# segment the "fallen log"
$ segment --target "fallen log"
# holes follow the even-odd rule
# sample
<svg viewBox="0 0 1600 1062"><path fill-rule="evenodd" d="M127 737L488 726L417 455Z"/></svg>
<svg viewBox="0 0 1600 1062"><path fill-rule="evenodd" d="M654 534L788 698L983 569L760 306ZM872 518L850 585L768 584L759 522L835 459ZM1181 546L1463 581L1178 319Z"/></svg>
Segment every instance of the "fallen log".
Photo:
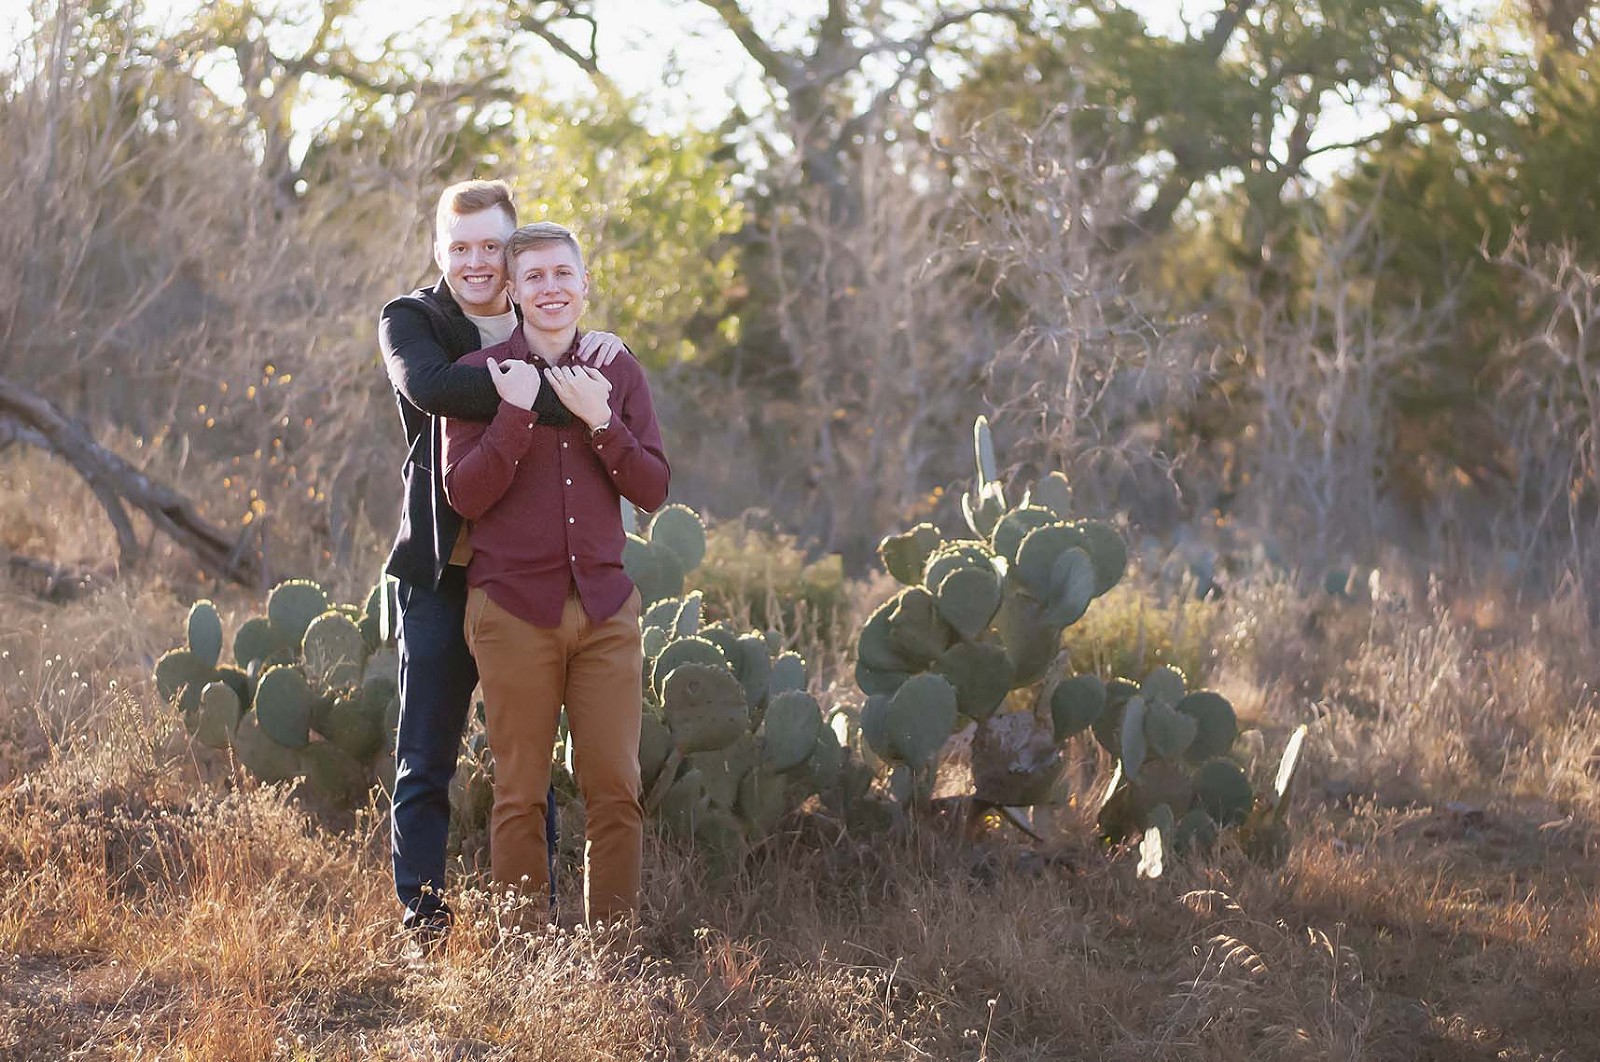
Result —
<svg viewBox="0 0 1600 1062"><path fill-rule="evenodd" d="M156 528L190 553L209 575L256 589L265 589L266 573L257 531L252 524L235 539L202 518L189 498L141 472L112 451L97 443L86 425L64 414L46 397L0 375L0 440L32 444L66 461L85 482L105 512L117 539L120 568L131 571L141 561L142 553L129 510L142 512Z"/></svg>

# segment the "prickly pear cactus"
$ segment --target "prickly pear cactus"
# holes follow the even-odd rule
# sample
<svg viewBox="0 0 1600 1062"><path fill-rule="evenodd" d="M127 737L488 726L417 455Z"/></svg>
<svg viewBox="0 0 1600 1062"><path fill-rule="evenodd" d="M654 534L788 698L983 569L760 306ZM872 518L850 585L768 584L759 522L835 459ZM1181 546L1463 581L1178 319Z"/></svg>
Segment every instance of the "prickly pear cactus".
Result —
<svg viewBox="0 0 1600 1062"><path fill-rule="evenodd" d="M648 607L662 600L682 596L685 576L700 566L706 551L706 534L703 522L693 510L684 505L669 505L657 512L643 535L628 532L623 554L624 569L640 591L644 605Z"/></svg>
<svg viewBox="0 0 1600 1062"><path fill-rule="evenodd" d="M308 791L330 807L351 807L363 802L372 784L393 780L392 736L398 715L397 678L398 660L392 647L392 617L386 617L386 588L380 583L361 606L331 603L323 588L304 579L280 583L267 598L266 615L245 620L234 630L232 653L238 667L220 664L225 638L220 616L211 601L199 601L191 609L186 623L187 645L164 654L155 666L156 692L178 710L195 742L229 752L237 763L265 783L304 778Z"/></svg>
<svg viewBox="0 0 1600 1062"><path fill-rule="evenodd" d="M1103 684L1093 676L1076 676L1057 687L1061 715L1077 722L1088 714L1077 706L1092 699L1105 702L1094 726L1096 738L1116 759L1116 767L1097 814L1102 838L1108 842L1142 839L1143 847L1164 852L1167 858L1210 843L1225 829L1236 829L1247 851L1280 860L1288 845L1284 819L1306 729L1302 727L1289 739L1273 791L1259 798L1244 770L1229 755L1238 733L1236 714L1227 699L1213 690L1189 690L1182 672L1170 666L1156 667L1137 684L1122 678Z"/></svg>
<svg viewBox="0 0 1600 1062"><path fill-rule="evenodd" d="M642 616L647 695L639 749L645 806L670 833L726 856L769 835L783 816L817 793L831 792L851 765L836 733L824 722L822 708L807 690L809 679L804 660L759 632L739 633L721 622L704 623L700 594L658 599Z"/></svg>
<svg viewBox="0 0 1600 1062"><path fill-rule="evenodd" d="M1054 472L1011 508L998 476L994 446L987 421L980 417L973 427L977 486L961 503L971 538L948 539L929 523L883 539L878 550L885 567L905 588L875 611L859 632L856 681L868 698L859 727L867 749L879 760L908 769L890 778L890 789L915 795L932 789L921 773L936 765L940 749L955 730L975 725L972 768L977 798L1007 806L1047 801L1061 768L1060 745L1098 719L1105 700L1080 683L1060 689L1059 660L1062 632L1122 578L1128 558L1119 534L1107 524L1070 518L1071 493L1063 476Z"/></svg>

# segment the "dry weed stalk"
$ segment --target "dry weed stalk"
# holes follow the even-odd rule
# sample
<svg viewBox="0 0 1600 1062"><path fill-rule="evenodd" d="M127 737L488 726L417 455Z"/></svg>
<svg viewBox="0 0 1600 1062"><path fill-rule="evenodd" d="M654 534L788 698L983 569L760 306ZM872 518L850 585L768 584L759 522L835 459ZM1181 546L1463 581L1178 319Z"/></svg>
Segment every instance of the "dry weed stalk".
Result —
<svg viewBox="0 0 1600 1062"><path fill-rule="evenodd" d="M1511 504L1497 507L1490 519L1490 543L1497 553L1496 564L1520 590L1546 587L1567 579L1583 595L1592 614L1600 614L1600 597L1593 589L1600 584L1600 275L1566 248L1535 249L1516 241L1495 260L1519 284L1536 332L1506 339L1503 361L1511 369L1499 383L1492 408L1510 482Z"/></svg>
<svg viewBox="0 0 1600 1062"><path fill-rule="evenodd" d="M938 253L943 245L939 191L920 187L940 180L923 159L907 158L880 144L862 147L858 164L860 212L848 225L830 214L825 194L800 191L763 235L777 300L773 313L787 361L783 377L793 385L793 402L770 402L764 412L793 442L784 450L792 476L804 477L800 492L812 499L799 536L855 561L868 556L883 528L896 526L923 504L929 482L941 480L962 448L962 430L977 409L974 390L988 361L991 343L973 306L963 264Z"/></svg>
<svg viewBox="0 0 1600 1062"><path fill-rule="evenodd" d="M1176 430L1198 389L1214 376L1214 351L1192 322L1169 320L1148 305L1129 275L1129 264L1114 248L1114 232L1134 215L1140 177L1110 150L1091 154L1080 144L1073 128L1080 107L1062 104L1036 128L1023 130L1001 120L977 127L950 153L965 237L961 253L987 270L992 297L1015 312L1015 336L999 343L985 375L991 403L1024 433L1024 449L1040 467L1066 469L1091 506L1133 501L1135 522L1171 516L1174 470L1189 445Z"/></svg>
<svg viewBox="0 0 1600 1062"><path fill-rule="evenodd" d="M1254 294L1238 325L1253 360L1248 385L1255 431L1249 450L1249 493L1258 524L1314 562L1348 553L1368 554L1397 531L1394 464L1396 388L1403 368L1440 343L1453 310L1451 303L1381 315L1372 303L1369 277L1380 271L1370 252L1372 212L1322 227L1315 244L1317 249L1307 289L1288 298Z"/></svg>

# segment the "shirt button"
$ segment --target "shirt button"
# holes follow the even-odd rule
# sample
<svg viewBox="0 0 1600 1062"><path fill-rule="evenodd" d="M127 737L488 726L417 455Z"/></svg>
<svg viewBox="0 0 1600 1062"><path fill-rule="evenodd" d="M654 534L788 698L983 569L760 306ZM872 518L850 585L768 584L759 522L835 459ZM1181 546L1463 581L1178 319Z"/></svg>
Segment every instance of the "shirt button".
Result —
<svg viewBox="0 0 1600 1062"><path fill-rule="evenodd" d="M564 448L568 448L568 442L564 441L562 443L562 447Z"/></svg>
<svg viewBox="0 0 1600 1062"><path fill-rule="evenodd" d="M569 560L574 563L575 563L576 559L575 555L570 555Z"/></svg>
<svg viewBox="0 0 1600 1062"><path fill-rule="evenodd" d="M529 422L527 425L527 429L531 429L535 426L533 422Z"/></svg>
<svg viewBox="0 0 1600 1062"><path fill-rule="evenodd" d="M575 517L569 517L569 521L568 519L569 524L571 524L575 523Z"/></svg>
<svg viewBox="0 0 1600 1062"><path fill-rule="evenodd" d="M565 485L571 486L572 484L572 480L568 477L565 481Z"/></svg>

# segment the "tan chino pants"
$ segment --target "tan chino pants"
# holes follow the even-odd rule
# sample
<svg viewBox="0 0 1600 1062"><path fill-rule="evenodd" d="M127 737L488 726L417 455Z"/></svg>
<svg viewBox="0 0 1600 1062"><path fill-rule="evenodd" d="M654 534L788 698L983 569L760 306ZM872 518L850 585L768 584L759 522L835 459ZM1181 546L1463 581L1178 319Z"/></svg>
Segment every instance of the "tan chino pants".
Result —
<svg viewBox="0 0 1600 1062"><path fill-rule="evenodd" d="M469 590L464 633L478 665L495 768L495 793L490 825L492 879L534 897L549 895L545 818L553 748L561 707L566 707L574 755L574 770L586 808L585 915L591 923L633 914L637 910L642 856L642 815L638 753L642 705L642 653L639 624L640 598L636 589L616 614L601 623L591 622L574 588L568 595L559 627L543 629L508 613L479 588Z"/></svg>

